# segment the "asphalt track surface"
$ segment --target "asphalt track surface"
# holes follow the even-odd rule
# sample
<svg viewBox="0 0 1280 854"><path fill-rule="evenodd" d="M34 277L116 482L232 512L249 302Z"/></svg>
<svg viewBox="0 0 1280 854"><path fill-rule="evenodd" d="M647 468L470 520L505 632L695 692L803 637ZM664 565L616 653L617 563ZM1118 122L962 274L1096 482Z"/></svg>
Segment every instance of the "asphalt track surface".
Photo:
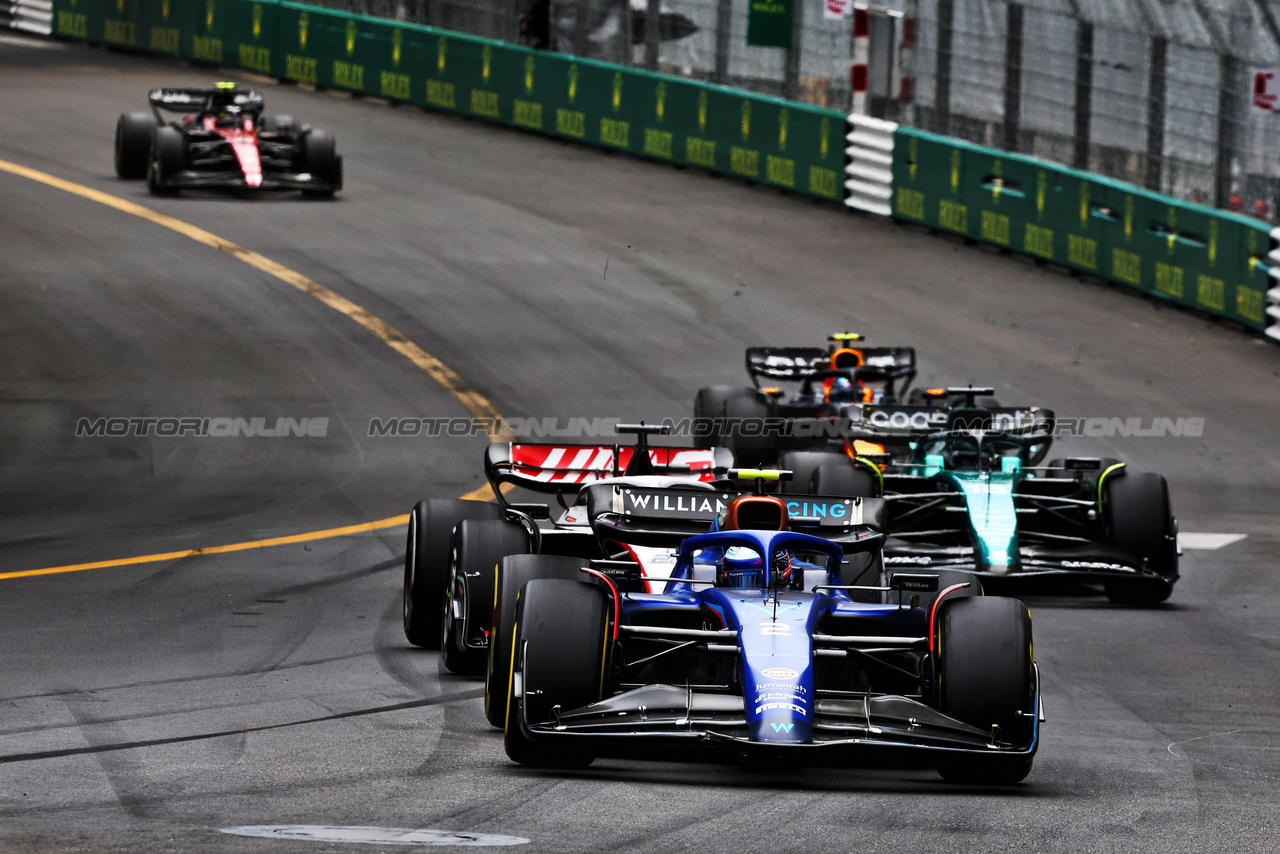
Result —
<svg viewBox="0 0 1280 854"><path fill-rule="evenodd" d="M773 773L698 765L602 761L583 774L548 774L512 766L481 716L480 684L440 673L436 655L407 646L400 629L401 528L274 548L0 581L0 851L298 851L372 848L224 836L219 827L260 824L364 825L499 833L532 839L527 851L1271 851L1280 837L1278 511L1280 352L1257 337L1020 260L785 194L413 109L258 81L269 107L332 129L346 158L347 188L335 203L193 195L158 200L112 176L113 121L156 85L206 85L221 72L76 46L42 49L0 42L0 158L147 205L270 257L362 306L450 365L506 416L658 418L685 415L700 384L742 382L743 346L815 342L845 327L920 348L923 383L992 382L1006 402L1041 403L1069 416L1206 417L1203 438L1064 439L1062 451L1113 456L1168 475L1183 531L1248 534L1220 551L1189 551L1169 605L1135 610L1067 596L1031 599L1048 722L1033 775L1013 789L955 789L927 772L858 771ZM149 222L20 176L0 171L0 573L254 540L397 516L422 497L458 495L480 486L481 439L369 437L369 419L467 414L430 376L349 319L244 263ZM328 417L324 438L75 438L76 420L95 417Z"/></svg>

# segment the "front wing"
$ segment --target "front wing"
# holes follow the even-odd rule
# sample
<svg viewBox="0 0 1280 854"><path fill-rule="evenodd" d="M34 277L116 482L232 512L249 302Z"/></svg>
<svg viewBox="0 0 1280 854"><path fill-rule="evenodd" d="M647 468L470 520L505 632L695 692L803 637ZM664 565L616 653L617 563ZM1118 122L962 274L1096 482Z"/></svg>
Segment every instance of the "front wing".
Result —
<svg viewBox="0 0 1280 854"><path fill-rule="evenodd" d="M1035 668L1032 712L1029 741L1018 745L1001 741L998 732L981 730L947 716L920 701L902 696L882 695L817 700L812 743L757 742L748 737L742 697L702 693L672 685L648 685L560 715L555 723L531 724L521 716L519 724L527 737L538 742L562 742L588 748L598 756L683 761L737 762L774 761L798 767L865 767L930 768L965 757L1003 758L1012 761L1030 760L1038 749L1039 725L1044 721L1039 674Z"/></svg>

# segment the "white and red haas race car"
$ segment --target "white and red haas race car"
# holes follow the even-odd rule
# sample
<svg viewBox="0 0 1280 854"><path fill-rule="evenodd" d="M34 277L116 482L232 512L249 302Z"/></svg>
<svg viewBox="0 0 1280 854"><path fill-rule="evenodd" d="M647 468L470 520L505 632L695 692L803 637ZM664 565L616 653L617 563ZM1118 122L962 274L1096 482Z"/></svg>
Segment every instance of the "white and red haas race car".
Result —
<svg viewBox="0 0 1280 854"><path fill-rule="evenodd" d="M643 574L665 575L672 559L666 541L675 530L665 521L657 539L642 532L611 541L612 548L605 550L589 525L585 486L611 482L650 493L678 485L692 489L708 503L706 513L694 513L678 535L700 534L724 503L713 482L721 480L732 463L732 455L724 448L702 449L651 446L647 437L665 431L662 427L619 424L618 433L637 435L636 446L512 442L490 444L485 451L485 473L500 503L435 498L418 502L411 513L406 556L404 599L404 626L407 639L417 646L442 649L445 668L457 673L476 674L484 671L496 580L495 566L508 555L568 556L640 564ZM504 497L504 485L556 496L560 507L556 514L549 504L511 503ZM673 498L687 512L692 498L688 494Z"/></svg>
<svg viewBox="0 0 1280 854"><path fill-rule="evenodd" d="M256 91L239 89L232 83L219 83L211 89L158 88L148 93L151 112L122 113L117 123L115 142L115 169L122 179L146 179L151 194L172 195L183 189L300 190L304 196L327 198L342 188L343 163L331 134L307 125L298 126L290 116L263 117L264 98ZM165 113L177 114L177 118L166 118Z"/></svg>

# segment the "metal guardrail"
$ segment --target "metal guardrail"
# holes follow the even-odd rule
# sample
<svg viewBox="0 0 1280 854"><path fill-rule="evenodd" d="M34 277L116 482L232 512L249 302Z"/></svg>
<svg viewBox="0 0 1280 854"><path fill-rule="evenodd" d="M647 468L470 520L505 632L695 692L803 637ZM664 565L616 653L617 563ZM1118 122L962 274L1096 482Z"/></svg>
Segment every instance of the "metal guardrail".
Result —
<svg viewBox="0 0 1280 854"><path fill-rule="evenodd" d="M53 27L53 0L6 0L0 3L0 24L6 25L10 28L40 35L51 35Z"/></svg>
<svg viewBox="0 0 1280 854"><path fill-rule="evenodd" d="M896 123L856 114L848 116L849 125L845 187L846 191L845 204L849 207L884 216L892 215L891 203L893 178L892 172L895 134L898 128Z"/></svg>

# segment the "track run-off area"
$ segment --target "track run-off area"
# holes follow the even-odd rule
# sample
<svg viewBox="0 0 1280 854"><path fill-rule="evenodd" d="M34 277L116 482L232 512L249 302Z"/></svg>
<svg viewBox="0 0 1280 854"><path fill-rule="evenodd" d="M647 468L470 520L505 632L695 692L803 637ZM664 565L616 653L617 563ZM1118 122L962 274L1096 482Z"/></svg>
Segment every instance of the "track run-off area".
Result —
<svg viewBox="0 0 1280 854"><path fill-rule="evenodd" d="M1280 350L1260 338L1017 258L766 189L404 107L99 49L7 37L0 44L0 162L0 177L0 851L243 851L374 850L318 834L232 835L222 829L298 825L414 829L403 841L450 841L427 829L528 839L527 852L1265 851L1280 837L1280 691L1279 458ZM480 464L486 436L372 436L373 419L504 417L650 420L687 417L699 386L744 383L743 348L754 344L813 345L843 329L919 350L922 385L993 384L1002 403L1048 406L1062 418L1205 419L1201 436L1062 438L1061 453L1115 457L1167 476L1182 532L1230 536L1188 538L1182 576L1169 603L1153 609L1118 608L1099 597L1030 597L1048 721L1033 773L1008 789L957 789L928 771L775 771L606 759L583 772L551 774L511 765L481 712L482 684L441 672L437 654L408 646L401 628L402 517L419 498L487 495ZM143 108L149 87L206 86L218 78L258 87L270 113L288 113L332 132L345 159L346 189L333 201L188 193L160 200L112 173L112 132L119 113ZM77 422L100 419L308 419L309 435L77 435Z"/></svg>

